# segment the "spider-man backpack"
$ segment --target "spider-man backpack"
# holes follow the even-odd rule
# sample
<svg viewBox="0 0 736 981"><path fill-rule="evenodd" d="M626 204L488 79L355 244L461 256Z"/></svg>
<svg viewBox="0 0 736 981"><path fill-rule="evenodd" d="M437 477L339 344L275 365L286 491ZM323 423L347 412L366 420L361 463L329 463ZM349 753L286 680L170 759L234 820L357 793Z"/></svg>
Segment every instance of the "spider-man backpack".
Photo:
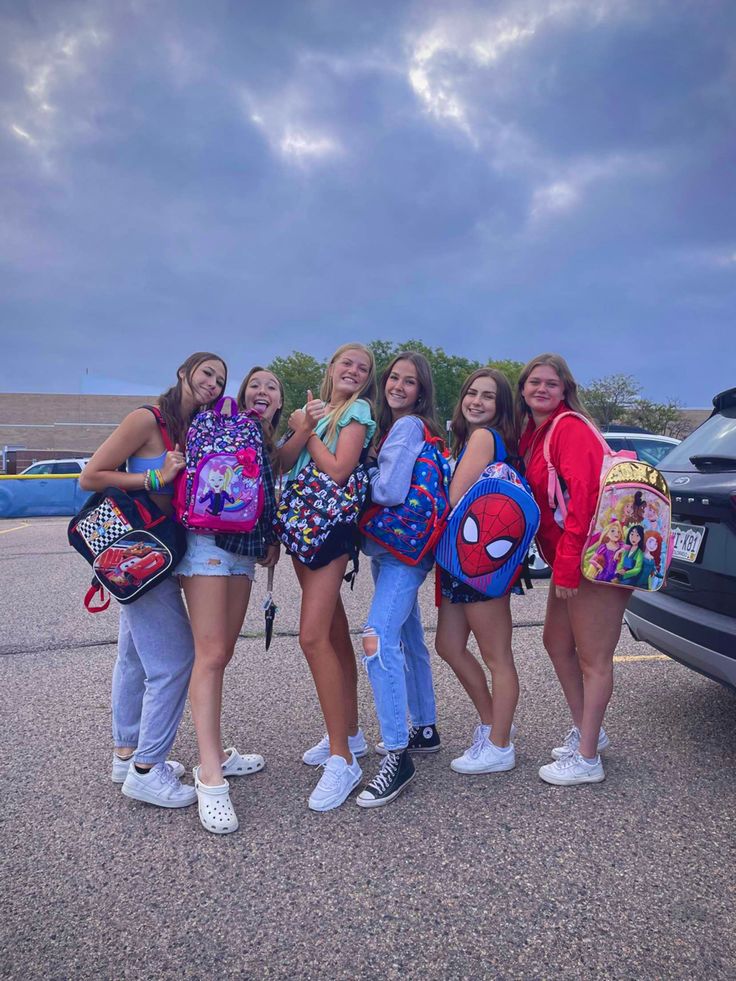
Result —
<svg viewBox="0 0 736 981"><path fill-rule="evenodd" d="M194 531L244 533L254 528L263 511L264 495L262 472L264 461L263 435L260 422L248 413L240 412L233 398L223 397L211 408L202 411L195 416L188 430L186 444L186 467L177 479L174 500L174 507L178 520L186 527Z"/></svg>
<svg viewBox="0 0 736 981"><path fill-rule="evenodd" d="M540 511L525 481L514 468L504 462L507 455L501 436L493 430L496 447L496 461L488 466L453 509L436 549L436 562L458 580L490 598L507 595L518 578L531 542L539 526Z"/></svg>
<svg viewBox="0 0 736 981"><path fill-rule="evenodd" d="M416 565L434 548L450 512L449 495L450 468L443 439L434 436L424 425L424 443L415 463L407 496L402 504L391 507L376 505L369 507L359 522L360 531L369 538L377 542L406 565Z"/></svg>

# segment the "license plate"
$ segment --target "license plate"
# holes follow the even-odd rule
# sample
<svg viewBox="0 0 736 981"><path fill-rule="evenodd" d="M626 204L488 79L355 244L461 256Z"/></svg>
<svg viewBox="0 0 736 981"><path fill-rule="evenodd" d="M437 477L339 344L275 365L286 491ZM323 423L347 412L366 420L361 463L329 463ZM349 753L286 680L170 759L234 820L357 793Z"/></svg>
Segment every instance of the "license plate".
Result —
<svg viewBox="0 0 736 981"><path fill-rule="evenodd" d="M673 523L672 528L674 535L674 542L673 557L686 562L694 563L697 558L705 536L706 527L686 524L677 524Z"/></svg>

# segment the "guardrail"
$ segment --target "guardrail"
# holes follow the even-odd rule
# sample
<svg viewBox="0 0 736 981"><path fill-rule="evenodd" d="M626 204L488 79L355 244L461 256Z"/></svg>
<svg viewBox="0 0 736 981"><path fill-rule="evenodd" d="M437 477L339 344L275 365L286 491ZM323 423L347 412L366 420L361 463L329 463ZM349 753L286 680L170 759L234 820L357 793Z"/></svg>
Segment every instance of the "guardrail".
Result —
<svg viewBox="0 0 736 981"><path fill-rule="evenodd" d="M90 495L90 491L85 491L79 487L78 475L53 474L55 475L28 475L0 476L0 518L17 518L21 517L75 515Z"/></svg>

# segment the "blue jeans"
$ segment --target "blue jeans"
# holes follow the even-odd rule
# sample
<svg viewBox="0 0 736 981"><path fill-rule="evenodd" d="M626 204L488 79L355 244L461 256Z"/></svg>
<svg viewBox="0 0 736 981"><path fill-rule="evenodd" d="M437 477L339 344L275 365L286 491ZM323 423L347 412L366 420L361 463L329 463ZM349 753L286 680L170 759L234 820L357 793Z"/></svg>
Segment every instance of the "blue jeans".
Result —
<svg viewBox="0 0 736 981"><path fill-rule="evenodd" d="M174 741L184 708L194 657L192 633L177 581L169 577L131 604L120 606L118 654L113 673L112 696L113 739L115 747L137 747L134 760L141 764L153 764L165 761Z"/></svg>
<svg viewBox="0 0 736 981"><path fill-rule="evenodd" d="M429 652L425 643L417 596L418 591L428 572L427 564L414 567L405 564L386 551L371 557L371 569L375 585L375 590L363 638L376 637L377 654L364 657L364 663L373 691L383 742L387 750L404 749L408 743L407 712L415 726L435 725L436 711Z"/></svg>

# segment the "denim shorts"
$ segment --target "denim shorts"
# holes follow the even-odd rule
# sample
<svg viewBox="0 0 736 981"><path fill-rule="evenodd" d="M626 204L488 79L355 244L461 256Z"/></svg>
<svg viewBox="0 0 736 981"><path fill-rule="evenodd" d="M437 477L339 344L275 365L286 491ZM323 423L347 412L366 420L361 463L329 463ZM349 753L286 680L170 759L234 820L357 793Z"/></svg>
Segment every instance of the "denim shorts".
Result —
<svg viewBox="0 0 736 981"><path fill-rule="evenodd" d="M187 531L187 545L186 554L175 570L176 575L187 577L196 576L247 576L252 582L255 578L255 558L229 552L215 545L215 535Z"/></svg>

